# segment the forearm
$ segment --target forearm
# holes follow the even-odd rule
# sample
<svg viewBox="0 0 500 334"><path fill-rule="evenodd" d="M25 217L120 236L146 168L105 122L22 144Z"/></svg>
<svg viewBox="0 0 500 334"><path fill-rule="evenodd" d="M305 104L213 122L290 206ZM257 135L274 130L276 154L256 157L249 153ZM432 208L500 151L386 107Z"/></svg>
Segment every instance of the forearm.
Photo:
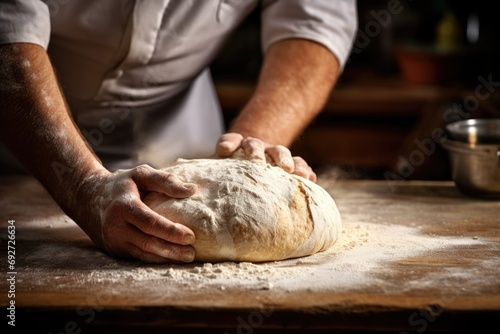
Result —
<svg viewBox="0 0 500 334"><path fill-rule="evenodd" d="M59 88L50 62L45 50L39 46L31 44L11 44L0 46L0 71L4 74L1 79L0 92L0 139L26 168L30 172L38 179L64 209L73 205L71 196L85 178L93 173L105 171L84 141L72 120L62 94Z"/></svg>
<svg viewBox="0 0 500 334"><path fill-rule="evenodd" d="M339 63L333 54L323 46L311 41L300 39L291 39L276 43L269 49L265 58L255 93L231 125L229 131L239 133L245 136L255 137L271 144L289 146L322 109L338 76L339 70Z"/></svg>

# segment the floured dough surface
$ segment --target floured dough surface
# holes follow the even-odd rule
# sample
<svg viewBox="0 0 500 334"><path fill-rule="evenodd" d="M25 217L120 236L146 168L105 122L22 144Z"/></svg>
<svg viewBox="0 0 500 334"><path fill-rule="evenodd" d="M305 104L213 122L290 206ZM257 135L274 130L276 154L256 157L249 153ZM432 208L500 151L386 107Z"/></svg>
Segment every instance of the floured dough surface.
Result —
<svg viewBox="0 0 500 334"><path fill-rule="evenodd" d="M163 194L151 193L144 199L145 203L155 211L173 221L187 226L193 230L196 236L194 247L196 251L195 260L207 262L234 261L258 262L279 260L310 255L327 249L336 242L341 232L341 218L335 203L329 194L317 184L303 178L288 174L280 168L267 163L259 163L238 159L198 159L194 160L181 160L163 169L176 175L183 181L198 184L199 192L188 199L172 199Z"/></svg>

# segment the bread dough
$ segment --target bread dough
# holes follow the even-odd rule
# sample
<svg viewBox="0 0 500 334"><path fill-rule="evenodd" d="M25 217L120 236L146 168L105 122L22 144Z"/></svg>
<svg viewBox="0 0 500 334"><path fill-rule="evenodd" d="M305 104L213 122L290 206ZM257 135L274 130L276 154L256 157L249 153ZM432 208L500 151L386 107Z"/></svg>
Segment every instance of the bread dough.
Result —
<svg viewBox="0 0 500 334"><path fill-rule="evenodd" d="M258 262L279 260L310 255L327 249L336 242L341 232L341 218L333 198L320 186L299 176L292 175L268 163L262 163L239 159L205 159L181 160L163 169L176 175L183 181L197 184L199 189L198 193L187 199L173 199L159 193L151 193L145 197L144 202L155 211L173 221L187 226L194 231L196 238L194 246L196 252L195 261L211 262L230 261L243 261Z"/></svg>

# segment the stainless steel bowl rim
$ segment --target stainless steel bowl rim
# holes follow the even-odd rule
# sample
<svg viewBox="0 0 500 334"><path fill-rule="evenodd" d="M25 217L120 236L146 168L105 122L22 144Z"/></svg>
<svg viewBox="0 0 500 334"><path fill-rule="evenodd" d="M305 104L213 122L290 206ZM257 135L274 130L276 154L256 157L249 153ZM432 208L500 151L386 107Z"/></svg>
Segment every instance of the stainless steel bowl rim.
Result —
<svg viewBox="0 0 500 334"><path fill-rule="evenodd" d="M468 119L466 120L457 121L446 125L445 129L454 140L459 140L463 142L470 142L470 137L477 143L489 143L500 144L500 119ZM474 131L470 130L474 129Z"/></svg>

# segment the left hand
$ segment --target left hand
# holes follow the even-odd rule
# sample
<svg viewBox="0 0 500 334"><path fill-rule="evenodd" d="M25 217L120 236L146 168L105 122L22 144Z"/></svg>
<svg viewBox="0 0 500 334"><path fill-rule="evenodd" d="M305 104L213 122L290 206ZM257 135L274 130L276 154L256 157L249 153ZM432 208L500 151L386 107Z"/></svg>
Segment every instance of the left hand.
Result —
<svg viewBox="0 0 500 334"><path fill-rule="evenodd" d="M259 139L251 137L244 137L238 133L226 133L220 137L216 147L216 154L220 157L226 158L234 155L240 147L244 153L246 158L250 160L265 161L280 167L288 173L298 175L316 183L317 177L312 169L303 158L297 156L293 157L289 149L281 145L274 145L266 143Z"/></svg>

